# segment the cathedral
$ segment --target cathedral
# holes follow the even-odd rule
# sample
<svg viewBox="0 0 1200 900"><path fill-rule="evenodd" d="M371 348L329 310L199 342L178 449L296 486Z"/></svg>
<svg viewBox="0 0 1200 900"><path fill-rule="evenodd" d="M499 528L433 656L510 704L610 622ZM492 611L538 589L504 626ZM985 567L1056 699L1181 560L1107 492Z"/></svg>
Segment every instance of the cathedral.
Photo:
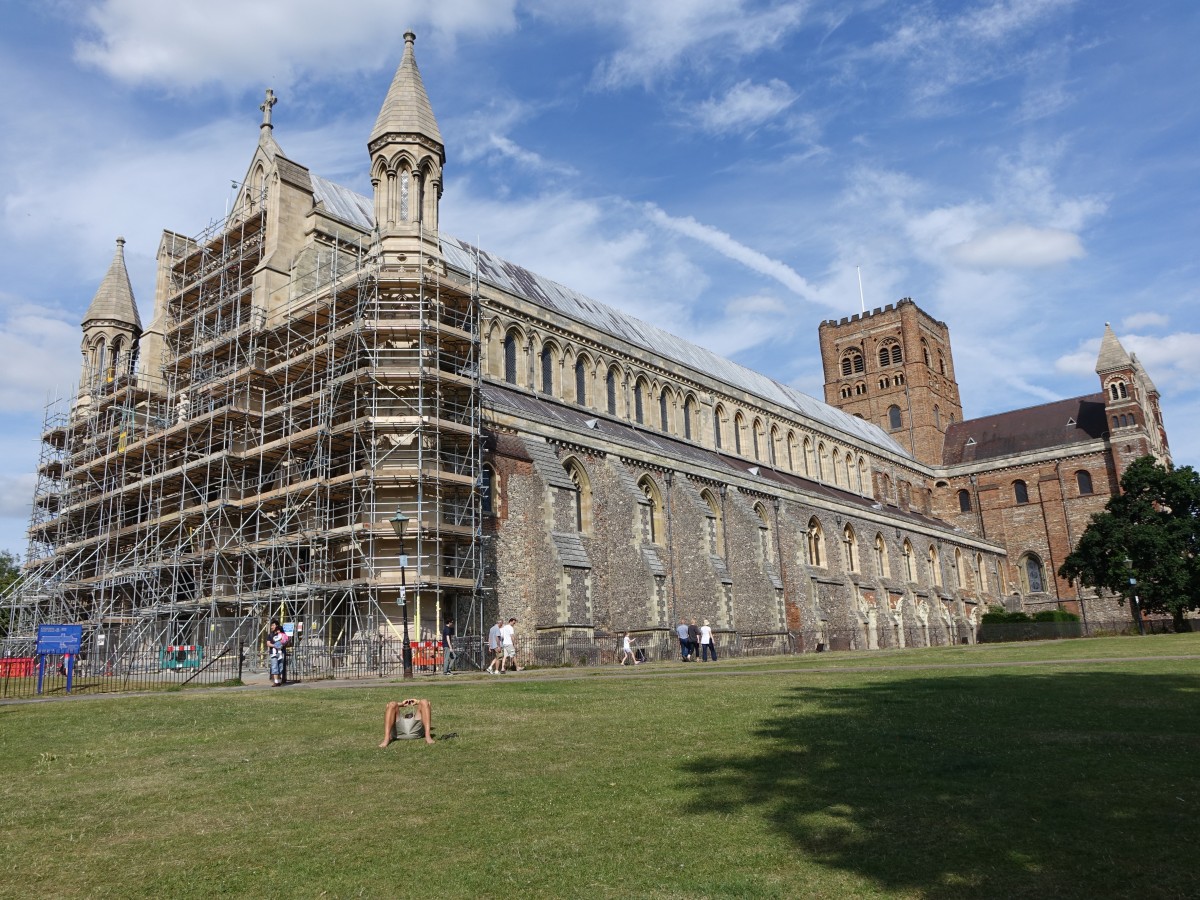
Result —
<svg viewBox="0 0 1200 900"><path fill-rule="evenodd" d="M443 232L438 218L446 151L407 33L401 59L366 144L372 196L362 196L307 169L277 143L268 91L256 144L231 213L202 234L162 233L152 321L142 326L118 239L114 259L82 321L82 371L78 393L44 424L25 573L11 600L15 634L30 634L40 622L74 622L119 635L122 644L214 644L276 615L301 630L311 652L343 653L380 636L435 640L445 619L477 637L498 617L515 617L524 639L585 643L628 629L645 643L668 642L680 618L707 618L722 642L753 642L768 653L973 643L980 616L991 604L1026 610L1057 607L1113 619L1114 605L1056 577L1055 571L1132 460L1146 453L1170 461L1158 394L1147 373L1105 326L1094 394L976 419L963 418L948 327L909 299L818 327L826 396L818 400Z"/></svg>

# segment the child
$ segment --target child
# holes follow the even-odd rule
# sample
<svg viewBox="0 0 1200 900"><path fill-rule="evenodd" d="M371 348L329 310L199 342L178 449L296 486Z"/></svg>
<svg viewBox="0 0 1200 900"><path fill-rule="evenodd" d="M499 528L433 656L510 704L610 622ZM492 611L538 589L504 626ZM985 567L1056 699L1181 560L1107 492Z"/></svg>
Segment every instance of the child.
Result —
<svg viewBox="0 0 1200 900"><path fill-rule="evenodd" d="M625 665L627 660L632 661L634 665L640 664L634 654L632 646L635 640L631 636L629 632L625 632L623 637L621 665Z"/></svg>

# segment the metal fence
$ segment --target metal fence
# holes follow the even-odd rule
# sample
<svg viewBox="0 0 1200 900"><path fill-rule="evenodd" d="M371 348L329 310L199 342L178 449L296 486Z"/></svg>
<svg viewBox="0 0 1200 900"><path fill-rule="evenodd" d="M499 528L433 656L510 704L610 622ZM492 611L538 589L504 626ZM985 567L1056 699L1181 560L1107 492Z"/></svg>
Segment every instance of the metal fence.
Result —
<svg viewBox="0 0 1200 900"><path fill-rule="evenodd" d="M235 684L268 672L267 651L260 643L235 640L210 649L199 645L84 651L71 662L70 693L94 693L182 689L189 686ZM403 673L403 641L381 637L353 641L337 648L301 641L287 653L286 681L295 682L343 679L399 678ZM862 628L766 633L721 633L713 635L718 659L762 657L866 649L867 637ZM583 635L542 632L519 643L515 659L522 668L615 666L621 659L622 636L614 634ZM42 697L60 697L68 693L66 659L56 656L0 655L0 700L38 697L39 666ZM1021 623L982 627L978 635L980 641L1009 641L1138 634L1137 626L1129 619L1066 623ZM681 647L673 631L638 634L634 644L639 659L649 663L682 659ZM456 638L452 671L482 671L491 659L485 635L464 635ZM442 672L444 657L439 641L411 642L414 674L431 675ZM924 647L930 639L925 629L905 629L903 635L879 632L879 647ZM1146 634L1173 633L1176 629L1172 620L1148 619L1143 622ZM1185 620L1183 631L1192 631L1193 621Z"/></svg>

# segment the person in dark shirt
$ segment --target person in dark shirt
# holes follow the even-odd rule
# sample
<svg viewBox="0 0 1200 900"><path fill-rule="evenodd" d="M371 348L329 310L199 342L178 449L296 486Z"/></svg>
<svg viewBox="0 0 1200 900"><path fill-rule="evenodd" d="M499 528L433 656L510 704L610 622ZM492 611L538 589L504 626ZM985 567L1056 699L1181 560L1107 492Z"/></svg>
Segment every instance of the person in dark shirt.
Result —
<svg viewBox="0 0 1200 900"><path fill-rule="evenodd" d="M679 625L675 628L680 645L680 650L683 661L688 661L690 657L690 645L689 628L686 619L681 619Z"/></svg>
<svg viewBox="0 0 1200 900"><path fill-rule="evenodd" d="M448 618L443 625L442 632L443 666L443 675L453 675L452 667L457 653L453 645L453 641L455 634L454 621Z"/></svg>
<svg viewBox="0 0 1200 900"><path fill-rule="evenodd" d="M690 656L692 661L697 661L700 656L700 629L695 618L693 618L688 625L688 629L690 649Z"/></svg>

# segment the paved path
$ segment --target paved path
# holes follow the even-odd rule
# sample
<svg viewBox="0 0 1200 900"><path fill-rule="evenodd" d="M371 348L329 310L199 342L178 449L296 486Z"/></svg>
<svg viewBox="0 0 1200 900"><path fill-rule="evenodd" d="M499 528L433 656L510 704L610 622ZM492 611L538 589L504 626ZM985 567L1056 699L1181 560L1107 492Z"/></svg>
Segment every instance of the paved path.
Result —
<svg viewBox="0 0 1200 900"><path fill-rule="evenodd" d="M965 670L1051 666L1109 665L1131 662L1200 660L1200 654L1176 654L1172 655L1152 655L942 663L877 664L865 662L857 665L817 664L791 666L749 665L743 657L715 663L647 663L637 667L589 667L538 669L492 677L481 672L457 673L452 676L420 675L410 683L400 678L324 679L288 684L283 690L375 689L386 687L405 694L419 693L429 686L470 685L593 678L635 679L673 677L816 675L831 673L911 672L960 669ZM257 691L271 688L267 675L250 675L242 686L198 688L183 691L98 692L78 695L14 699L0 699L0 706L55 702L154 696L189 697L207 696L215 693ZM759 656L755 661L778 659Z"/></svg>

